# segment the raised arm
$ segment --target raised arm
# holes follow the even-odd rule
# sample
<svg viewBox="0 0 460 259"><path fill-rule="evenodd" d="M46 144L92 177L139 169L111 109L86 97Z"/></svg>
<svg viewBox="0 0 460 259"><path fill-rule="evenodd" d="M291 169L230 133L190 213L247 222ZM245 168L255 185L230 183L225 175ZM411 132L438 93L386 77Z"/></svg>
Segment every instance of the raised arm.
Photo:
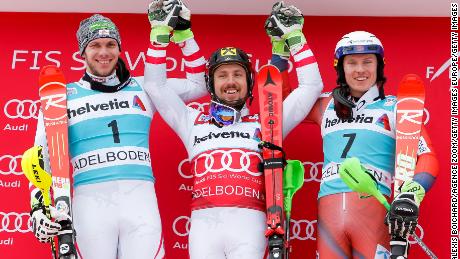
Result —
<svg viewBox="0 0 460 259"><path fill-rule="evenodd" d="M273 6L271 15L267 20L265 26L267 33L272 39L272 53L281 57L287 50L286 45L294 60L294 66L296 69L299 85L295 90L291 92L283 102L283 138L287 136L292 129L305 119L318 98L323 88L323 85L316 60L305 39L302 30L304 20L300 10L293 6L284 6L284 2L278 2ZM278 67L283 67L282 62L287 62L287 60L280 59L274 58Z"/></svg>
<svg viewBox="0 0 460 259"><path fill-rule="evenodd" d="M149 18L151 25L156 29L151 31L151 40L160 46L168 46L170 41L174 42L181 50L185 67L186 79L182 78L171 78L167 79L167 86L171 88L186 102L197 99L207 94L206 85L204 75L206 62L194 37L191 27L190 19L191 15L190 11L182 2L178 3L173 1L165 1L162 3L152 2L149 7ZM147 62L152 59L147 52ZM146 75L149 73L149 70L144 70ZM172 36L170 39L170 33L173 27Z"/></svg>
<svg viewBox="0 0 460 259"><path fill-rule="evenodd" d="M206 62L202 54L198 45L194 39L192 34L192 38L186 40L178 44L180 47L183 54L184 63L185 65L186 79L173 78L167 79L167 85L173 89L180 97L180 98L186 102L194 100L202 97L207 94L205 78L204 76L205 70L205 64Z"/></svg>
<svg viewBox="0 0 460 259"><path fill-rule="evenodd" d="M157 110L169 126L177 133L185 144L189 131L187 127L189 118L189 112L194 112L186 106L184 102L174 90L167 84L166 63L166 50L169 43L169 33L172 29L170 20L174 18L174 14L178 14L177 9L181 10L179 5L175 5L169 8L160 7L159 11L151 8L155 8L152 3L149 8L149 19L152 25L151 42L147 52L144 77L144 86L145 90L150 97ZM179 87L187 87L186 81L177 81L171 85ZM191 51L185 47L190 42L194 42L194 39L188 39L184 45L185 51L190 51L189 53L197 53ZM191 85L196 85L199 80L193 80L188 87L192 87ZM196 44L191 43L188 47L198 49ZM193 94L182 91L189 97ZM161 33L167 33L167 37L161 35ZM157 15L162 12L165 13L161 15ZM192 78L198 75L192 75ZM167 41L163 41L166 37ZM194 74L189 72L188 74Z"/></svg>

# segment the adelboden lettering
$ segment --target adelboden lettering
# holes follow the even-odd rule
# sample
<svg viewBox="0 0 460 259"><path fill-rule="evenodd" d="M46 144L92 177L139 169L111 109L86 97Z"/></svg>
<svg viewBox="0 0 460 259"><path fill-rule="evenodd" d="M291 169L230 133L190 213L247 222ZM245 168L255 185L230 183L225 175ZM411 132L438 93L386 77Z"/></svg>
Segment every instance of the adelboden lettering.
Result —
<svg viewBox="0 0 460 259"><path fill-rule="evenodd" d="M108 163L118 161L130 160L133 161L143 161L150 162L150 154L146 152L129 150L129 151L108 152L104 154L95 154L79 158L79 159L73 162L74 170L80 170L88 166L92 166L100 164Z"/></svg>

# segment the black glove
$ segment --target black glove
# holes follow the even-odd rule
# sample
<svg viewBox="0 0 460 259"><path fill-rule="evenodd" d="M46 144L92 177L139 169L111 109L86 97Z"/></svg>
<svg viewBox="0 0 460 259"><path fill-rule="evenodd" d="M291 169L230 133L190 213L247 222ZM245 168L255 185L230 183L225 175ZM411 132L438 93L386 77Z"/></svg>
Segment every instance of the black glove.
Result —
<svg viewBox="0 0 460 259"><path fill-rule="evenodd" d="M397 237L406 238L414 233L417 225L419 214L419 210L418 206L415 201L415 194L413 193L404 192L395 197L395 198L391 204L390 210L387 214L385 222L389 227L389 234L393 237Z"/></svg>
<svg viewBox="0 0 460 259"><path fill-rule="evenodd" d="M385 222L389 227L389 233L391 237L390 245L391 249L391 259L402 259L407 257L410 245L407 239L409 235L412 235L415 231L417 225L419 213L419 208L415 200L415 193L407 192L403 192L396 196L391 205L390 209L385 218Z"/></svg>

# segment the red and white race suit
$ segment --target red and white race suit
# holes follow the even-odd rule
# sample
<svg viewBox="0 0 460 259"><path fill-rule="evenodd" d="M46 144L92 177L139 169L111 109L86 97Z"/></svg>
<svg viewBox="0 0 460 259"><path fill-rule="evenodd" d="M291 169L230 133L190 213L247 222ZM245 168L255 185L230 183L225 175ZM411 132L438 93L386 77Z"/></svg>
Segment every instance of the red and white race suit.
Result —
<svg viewBox="0 0 460 259"><path fill-rule="evenodd" d="M241 120L229 126L218 127L211 122L211 116L207 113L188 107L170 88L166 87L166 48L151 45L148 51L145 77L146 89L162 117L181 139L187 150L194 178L189 252L192 259L213 258L240 258L246 259L262 258L266 248L264 233L266 227L264 179L263 173L258 171L258 165L261 161L261 150L257 147L260 140L260 126L258 114L249 115L247 109L243 107ZM323 86L317 63L307 44L293 53L299 85L283 102L283 138L304 119L319 96Z"/></svg>

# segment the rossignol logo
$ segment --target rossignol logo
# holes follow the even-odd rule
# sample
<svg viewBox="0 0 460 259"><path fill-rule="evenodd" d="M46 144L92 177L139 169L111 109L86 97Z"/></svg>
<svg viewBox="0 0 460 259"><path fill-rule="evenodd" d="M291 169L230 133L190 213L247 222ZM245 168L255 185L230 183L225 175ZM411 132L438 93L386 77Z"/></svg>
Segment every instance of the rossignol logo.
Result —
<svg viewBox="0 0 460 259"><path fill-rule="evenodd" d="M91 104L88 102L86 103L82 106L73 110L71 109L67 109L68 118L76 117L77 116L92 112L96 112L102 110L102 111L124 109L129 109L130 107L129 101L118 101L117 99L113 99L106 103Z"/></svg>
<svg viewBox="0 0 460 259"><path fill-rule="evenodd" d="M411 136L416 137L420 133L421 127L420 125L423 123L423 116L424 108L423 110L424 101L419 98L413 97L408 97L402 99L398 101L397 106L397 127L396 132L405 136L399 136L396 138L404 138L409 139Z"/></svg>
<svg viewBox="0 0 460 259"><path fill-rule="evenodd" d="M358 115L354 118L348 119L332 119L326 118L325 128L331 127L337 124L342 123L360 123L360 124L364 123L369 124L373 123L374 119L374 118L370 116L366 116Z"/></svg>
<svg viewBox="0 0 460 259"><path fill-rule="evenodd" d="M240 132L234 131L230 131L232 132L219 132L217 133L211 132L207 135L202 137L195 136L194 145L199 144L208 140L222 138L241 138L250 139L251 137L249 133Z"/></svg>
<svg viewBox="0 0 460 259"><path fill-rule="evenodd" d="M70 246L67 244L61 244L59 248L61 254L65 254L69 252L70 250Z"/></svg>

